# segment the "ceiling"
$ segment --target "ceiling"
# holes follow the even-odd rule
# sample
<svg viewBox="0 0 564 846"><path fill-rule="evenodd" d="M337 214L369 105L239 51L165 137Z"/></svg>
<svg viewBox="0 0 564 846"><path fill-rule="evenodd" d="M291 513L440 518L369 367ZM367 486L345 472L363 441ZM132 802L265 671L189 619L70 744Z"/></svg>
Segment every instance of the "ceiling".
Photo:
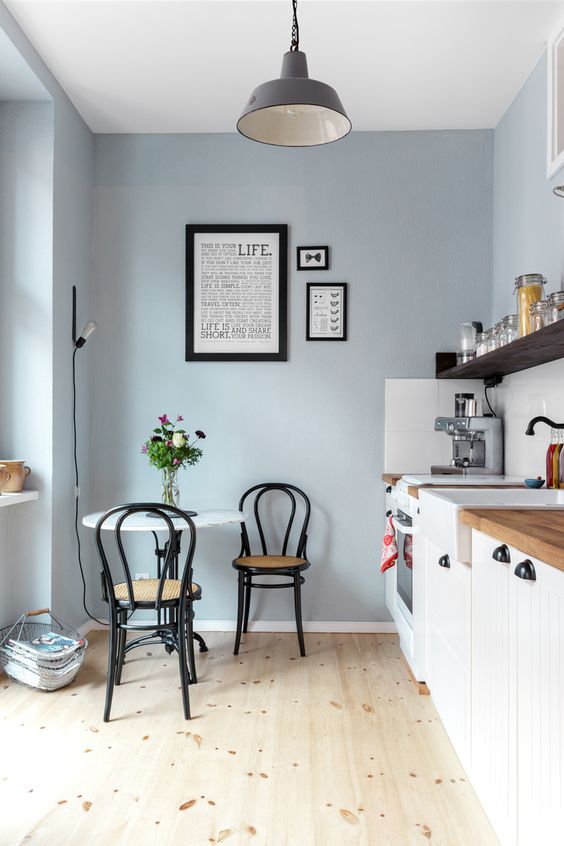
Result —
<svg viewBox="0 0 564 846"><path fill-rule="evenodd" d="M257 84L278 76L282 54L290 46L291 0L143 0L5 0L6 4L94 132L231 132L250 92ZM543 52L547 38L564 17L564 2L493 0L448 0L441 2L387 0L299 0L301 47L307 53L311 76L332 84L338 91L356 130L400 130L479 128L495 126Z"/></svg>

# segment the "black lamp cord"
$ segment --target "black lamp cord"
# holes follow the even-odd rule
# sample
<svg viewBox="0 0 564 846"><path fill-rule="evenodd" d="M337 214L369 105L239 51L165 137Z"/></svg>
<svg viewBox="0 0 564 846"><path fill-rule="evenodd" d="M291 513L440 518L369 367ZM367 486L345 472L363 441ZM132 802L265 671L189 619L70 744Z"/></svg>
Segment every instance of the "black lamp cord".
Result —
<svg viewBox="0 0 564 846"><path fill-rule="evenodd" d="M291 42L290 51L299 51L299 27L297 15L297 0L292 0L293 11L292 34Z"/></svg>
<svg viewBox="0 0 564 846"><path fill-rule="evenodd" d="M490 403L488 396L488 387L490 386L485 386L484 391L486 402L491 413L494 417L497 417L497 415L493 409Z"/></svg>
<svg viewBox="0 0 564 846"><path fill-rule="evenodd" d="M75 346L72 359L72 377L73 399L73 451L75 478L75 511L74 524L77 547L77 558L83 587L82 596L82 603L84 610L88 617L100 625L107 626L108 624L100 620L91 613L86 604L86 583L82 561L81 552L81 543L79 529L79 472L77 450L77 425L76 402L76 355L79 349Z"/></svg>

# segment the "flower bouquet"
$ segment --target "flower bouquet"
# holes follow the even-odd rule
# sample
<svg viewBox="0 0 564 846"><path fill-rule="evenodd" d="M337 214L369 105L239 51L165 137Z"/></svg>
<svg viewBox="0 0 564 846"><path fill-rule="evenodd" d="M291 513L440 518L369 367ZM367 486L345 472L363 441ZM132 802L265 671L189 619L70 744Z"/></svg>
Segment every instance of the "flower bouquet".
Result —
<svg viewBox="0 0 564 846"><path fill-rule="evenodd" d="M201 448L195 444L206 437L205 432L196 429L192 441L184 428L179 428L179 424L183 423L183 415L178 415L175 423L171 422L166 414L158 417L160 426L154 429L152 434L142 446L141 452L148 456L150 464L162 471L162 500L164 504L179 507L179 493L177 475L180 468L195 465L203 454Z"/></svg>

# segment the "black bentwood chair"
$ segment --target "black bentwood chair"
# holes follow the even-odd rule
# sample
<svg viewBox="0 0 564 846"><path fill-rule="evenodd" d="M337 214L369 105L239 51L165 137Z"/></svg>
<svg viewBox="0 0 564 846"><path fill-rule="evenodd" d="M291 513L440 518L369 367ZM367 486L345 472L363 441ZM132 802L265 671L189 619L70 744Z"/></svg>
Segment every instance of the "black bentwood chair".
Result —
<svg viewBox="0 0 564 846"><path fill-rule="evenodd" d="M305 493L293 485L284 483L265 483L256 485L245 492L241 498L238 509L244 512L247 496L253 500L253 511L262 551L262 555L252 555L246 523L241 523L241 535L242 545L239 557L233 560L232 565L238 572L238 605L237 628L233 654L238 655L242 632L247 633L252 588L269 589L293 588L296 623L301 657L306 656L302 621L301 598L301 585L306 581L300 573L310 567L306 554L307 532L311 508L309 499ZM259 511L259 505L264 505L263 497L270 492L281 492L289 498L290 512L283 539L281 555L269 555L267 545ZM296 514L297 499L304 516L299 532L295 557L287 554L288 546ZM255 576L278 575L289 578L288 582L262 583L254 581Z"/></svg>
<svg viewBox="0 0 564 846"><path fill-rule="evenodd" d="M109 607L109 650L104 722L109 721L114 685L119 685L126 653L135 648L153 643L163 643L169 655L174 650L178 651L184 718L190 720L189 684L196 681L193 630L193 602L201 598L201 587L193 582L192 565L196 542L196 529L191 519L180 509L160 504L133 503L116 507L103 514L96 526L96 541L102 565L102 595ZM163 563L159 565L156 579L133 580L122 538L123 525L127 518L138 513L150 514L164 522L168 531L168 538L164 548ZM189 536L182 574L179 579L180 534L183 530ZM157 620L132 622L131 617L136 610L154 610ZM106 551L113 537L118 553L114 570L118 577L114 577ZM147 633L126 644L127 631ZM111 517L116 521L112 528L104 525ZM174 525L171 518L183 521L181 525Z"/></svg>

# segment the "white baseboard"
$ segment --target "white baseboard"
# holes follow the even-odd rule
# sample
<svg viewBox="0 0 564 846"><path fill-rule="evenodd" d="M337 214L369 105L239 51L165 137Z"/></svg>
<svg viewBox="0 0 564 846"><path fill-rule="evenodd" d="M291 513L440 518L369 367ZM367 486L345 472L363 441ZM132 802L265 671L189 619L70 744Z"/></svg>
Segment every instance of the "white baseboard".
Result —
<svg viewBox="0 0 564 846"><path fill-rule="evenodd" d="M310 633L396 633L397 629L395 622L379 622L375 621L359 622L327 621L304 621L304 631ZM253 621L249 623L249 632L268 632L272 633L279 632L283 633L296 631L296 625L294 620L288 621ZM195 629L204 632L234 632L236 628L236 620L203 620L195 618ZM92 621L88 621L79 627L79 632L84 635L91 631L105 628Z"/></svg>

